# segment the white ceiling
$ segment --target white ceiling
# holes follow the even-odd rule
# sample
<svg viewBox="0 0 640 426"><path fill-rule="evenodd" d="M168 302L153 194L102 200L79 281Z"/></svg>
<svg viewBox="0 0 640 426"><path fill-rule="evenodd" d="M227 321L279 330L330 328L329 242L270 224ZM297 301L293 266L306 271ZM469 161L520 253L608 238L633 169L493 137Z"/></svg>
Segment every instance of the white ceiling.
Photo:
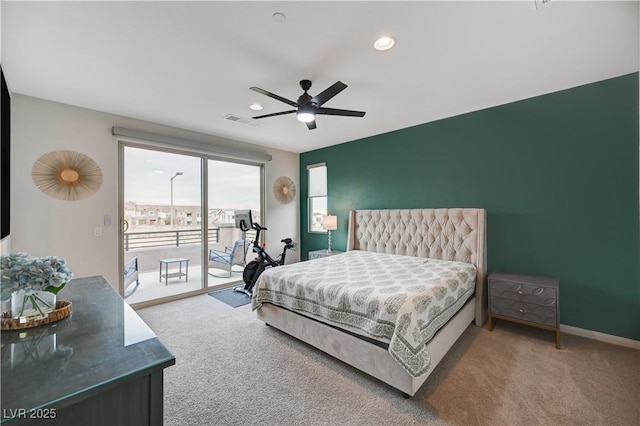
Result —
<svg viewBox="0 0 640 426"><path fill-rule="evenodd" d="M303 152L634 72L639 70L639 2L564 2L556 0L538 8L533 0L514 2L388 2L368 1L346 2L219 2L1 2L2 67L13 92L294 152ZM247 117L292 109L287 105L249 90L254 85L295 101L302 92L297 82L303 78L314 81L309 93L313 96L339 80L350 86L324 106L367 111L365 118L318 116L316 130L310 131L291 114L262 120L264 125L256 128L222 119L227 113ZM373 41L383 34L396 38L395 48L384 53L373 50ZM265 108L257 114L247 107L257 101ZM276 11L287 15L281 24L271 18Z"/></svg>

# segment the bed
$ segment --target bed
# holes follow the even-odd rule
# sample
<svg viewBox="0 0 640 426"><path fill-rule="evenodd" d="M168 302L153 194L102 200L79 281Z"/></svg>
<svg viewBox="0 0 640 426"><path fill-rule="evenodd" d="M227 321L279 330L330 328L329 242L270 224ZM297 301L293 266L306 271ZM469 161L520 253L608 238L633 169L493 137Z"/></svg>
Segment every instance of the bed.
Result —
<svg viewBox="0 0 640 426"><path fill-rule="evenodd" d="M471 322L481 327L487 318L486 287L486 214L484 209L462 208L442 209L355 210L350 212L346 253L265 270L253 290L252 306L260 320L313 346L398 389L407 397L413 396Z"/></svg>

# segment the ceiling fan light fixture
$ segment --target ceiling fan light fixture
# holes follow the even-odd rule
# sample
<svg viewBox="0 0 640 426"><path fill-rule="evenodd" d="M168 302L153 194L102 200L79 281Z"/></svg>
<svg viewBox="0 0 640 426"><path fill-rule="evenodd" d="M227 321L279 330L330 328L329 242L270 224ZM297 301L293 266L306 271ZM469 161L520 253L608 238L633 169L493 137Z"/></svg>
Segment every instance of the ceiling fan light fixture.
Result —
<svg viewBox="0 0 640 426"><path fill-rule="evenodd" d="M317 128L315 119L315 115L325 115L355 117L363 117L366 113L362 111L357 111L322 107L325 103L348 87L348 86L340 81L338 81L315 96L308 95L308 91L313 83L309 80L304 79L300 81L300 86L304 92L298 99L297 102L291 100L267 91L258 87L251 87L249 89L287 104L295 109L268 114L260 115L251 118L256 120L259 119L278 116L295 113L298 121L305 123L308 130L313 130Z"/></svg>
<svg viewBox="0 0 640 426"><path fill-rule="evenodd" d="M374 46L375 49L381 51L389 50L390 49L394 46L395 42L393 38L387 36L383 36L375 41Z"/></svg>
<svg viewBox="0 0 640 426"><path fill-rule="evenodd" d="M298 120L302 122L306 123L314 121L315 117L314 114L307 112L298 112L297 117Z"/></svg>
<svg viewBox="0 0 640 426"><path fill-rule="evenodd" d="M311 122L315 120L315 114L314 114L312 109L307 106L302 106L298 107L297 115L297 119L303 123L307 123Z"/></svg>

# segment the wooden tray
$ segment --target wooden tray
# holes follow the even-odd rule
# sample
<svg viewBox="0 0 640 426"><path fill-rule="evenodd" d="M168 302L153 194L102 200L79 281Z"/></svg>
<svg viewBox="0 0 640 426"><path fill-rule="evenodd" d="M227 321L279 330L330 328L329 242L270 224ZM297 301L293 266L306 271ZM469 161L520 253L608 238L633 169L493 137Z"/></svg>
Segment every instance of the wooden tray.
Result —
<svg viewBox="0 0 640 426"><path fill-rule="evenodd" d="M48 313L48 317L32 321L20 322L20 319L12 318L9 313L3 313L1 320L1 330L17 330L35 327L58 321L68 317L72 311L72 303L68 301L60 300L56 302L56 309Z"/></svg>

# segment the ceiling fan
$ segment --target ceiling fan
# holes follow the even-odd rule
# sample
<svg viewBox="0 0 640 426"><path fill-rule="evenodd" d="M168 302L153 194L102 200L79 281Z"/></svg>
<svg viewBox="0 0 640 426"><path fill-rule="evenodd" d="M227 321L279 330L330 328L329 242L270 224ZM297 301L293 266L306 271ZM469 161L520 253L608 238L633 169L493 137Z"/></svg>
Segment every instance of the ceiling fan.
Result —
<svg viewBox="0 0 640 426"><path fill-rule="evenodd" d="M269 114L252 117L254 119L259 119L287 114L296 113L298 120L305 123L310 131L316 128L315 115L332 115L358 117L363 117L366 112L321 107L322 105L335 96L347 87L347 85L339 81L334 84L317 95L312 98L307 92L313 83L309 80L300 80L300 85L304 92L295 102L272 93L257 87L252 87L249 89L290 105L296 109Z"/></svg>

